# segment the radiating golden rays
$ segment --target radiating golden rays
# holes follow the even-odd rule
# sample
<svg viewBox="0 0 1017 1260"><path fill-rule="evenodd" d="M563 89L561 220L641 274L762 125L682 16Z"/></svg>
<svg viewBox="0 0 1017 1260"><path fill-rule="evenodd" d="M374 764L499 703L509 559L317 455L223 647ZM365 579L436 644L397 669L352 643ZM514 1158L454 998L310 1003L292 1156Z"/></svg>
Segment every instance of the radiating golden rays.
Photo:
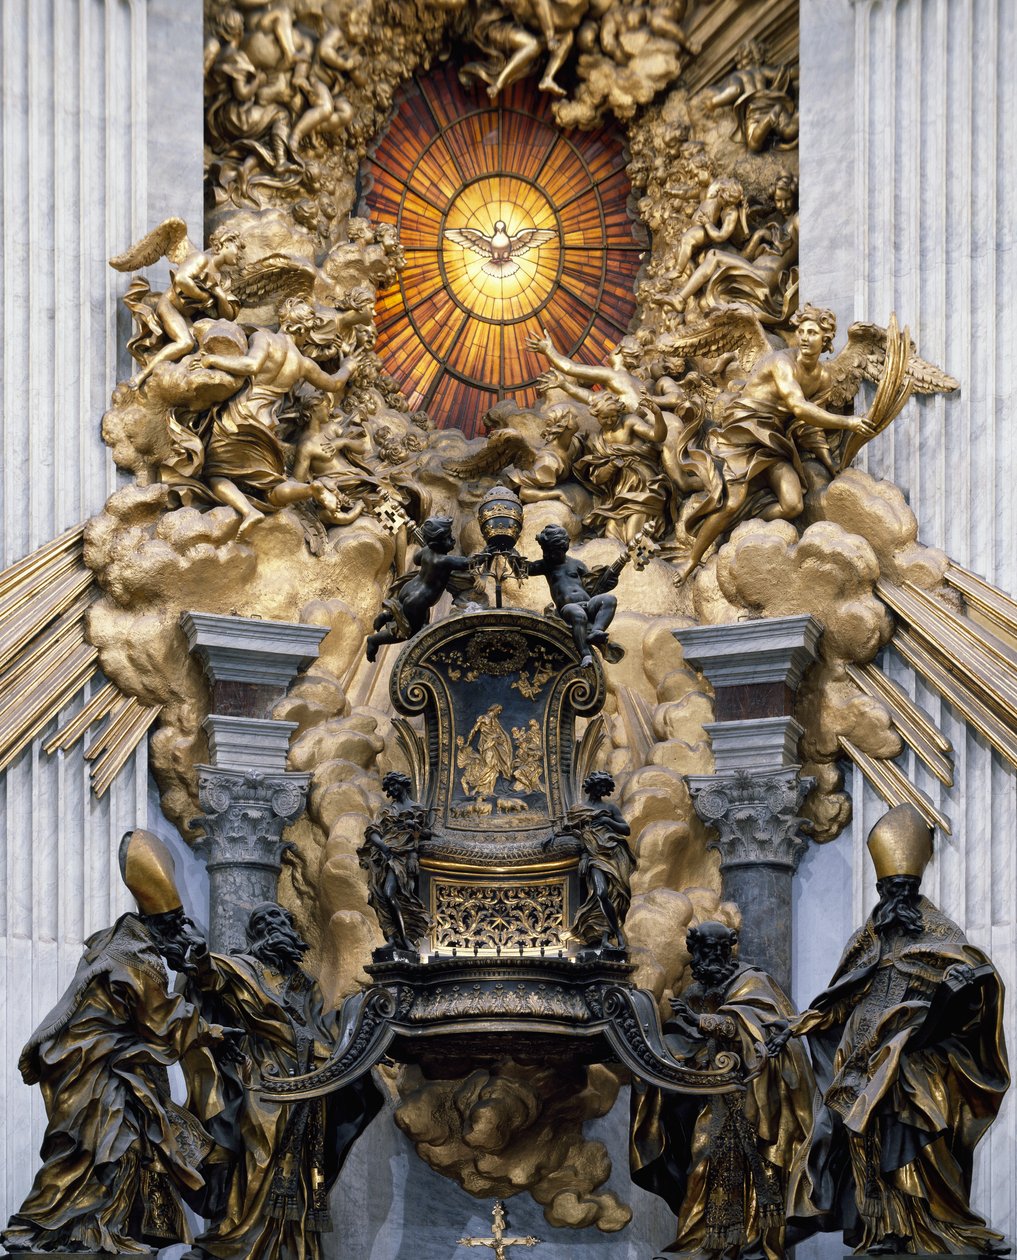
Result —
<svg viewBox="0 0 1017 1260"><path fill-rule="evenodd" d="M427 408L436 424L475 432L485 411L498 399L512 395L522 406L535 400L534 382L544 366L525 346L526 338L546 324L566 351L596 363L624 335L634 310L633 286L643 250L626 207L630 191L620 139L611 131L564 133L555 125L547 99L530 83L516 84L492 105L484 93L465 90L446 67L409 85L388 131L367 164L367 205L374 220L396 223L408 260L398 282L377 301L378 351L414 408ZM518 238L533 231L539 239Z"/></svg>

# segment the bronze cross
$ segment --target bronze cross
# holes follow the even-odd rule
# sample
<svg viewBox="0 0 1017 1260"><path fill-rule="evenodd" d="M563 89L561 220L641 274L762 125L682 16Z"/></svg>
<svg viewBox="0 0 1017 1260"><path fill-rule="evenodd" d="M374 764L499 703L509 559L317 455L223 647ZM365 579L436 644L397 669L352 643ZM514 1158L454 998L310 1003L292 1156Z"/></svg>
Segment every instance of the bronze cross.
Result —
<svg viewBox="0 0 1017 1260"><path fill-rule="evenodd" d="M458 1239L460 1245L470 1247L485 1247L493 1249L495 1260L507 1260L506 1248L515 1245L531 1247L539 1244L542 1240L533 1236L505 1237L506 1219L504 1206L501 1200L496 1200L492 1215L492 1235L488 1237L467 1237Z"/></svg>

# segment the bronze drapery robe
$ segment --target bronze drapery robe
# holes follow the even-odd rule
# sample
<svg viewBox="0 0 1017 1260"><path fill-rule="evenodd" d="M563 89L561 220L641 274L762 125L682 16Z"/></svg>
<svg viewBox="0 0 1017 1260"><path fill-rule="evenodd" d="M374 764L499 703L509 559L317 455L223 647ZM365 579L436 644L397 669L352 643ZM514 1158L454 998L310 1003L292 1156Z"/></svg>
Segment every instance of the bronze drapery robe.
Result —
<svg viewBox="0 0 1017 1260"><path fill-rule="evenodd" d="M749 1256L780 1260L784 1251L785 1194L792 1166L808 1137L816 1085L804 1048L792 1040L777 1058L766 1059L761 1049L770 1031L794 1018L794 1008L769 975L749 966L740 966L715 999L696 982L681 995L694 1013L713 1015L711 1040L715 1050L733 1050L753 1076L744 1093L703 1098L665 1093L655 1088L633 1092L630 1161L633 1182L669 1201L678 1216L678 1237L665 1251ZM673 1053L684 1058L703 1056L708 1038L692 1041L668 1024L664 1034Z"/></svg>
<svg viewBox="0 0 1017 1260"><path fill-rule="evenodd" d="M202 1127L170 1100L166 1066L177 1061L202 1030L197 1010L180 995L169 993L167 968L138 916L127 913L112 927L90 936L70 988L32 1036L18 1064L26 1084L40 1084L49 1118L41 1152L43 1164L23 1205L12 1218L3 1237L8 1247L145 1253L150 1247L189 1239L180 1201L180 1189L197 1190L204 1186L199 1167L211 1144Z"/></svg>
<svg viewBox="0 0 1017 1260"><path fill-rule="evenodd" d="M250 955L211 955L199 979L206 1014L247 1032L241 1044L248 1057L242 1106L228 1114L223 1109L223 1086L202 1055L184 1060L190 1088L189 1105L236 1157L226 1187L224 1214L196 1241L207 1252L224 1260L314 1260L321 1255L320 1232L332 1229L327 1199L350 1147L381 1107L382 1096L369 1075L325 1098L287 1104L264 1100L259 1093L260 1080L274 1068L280 1077L305 1073L328 1059L338 1031L334 1015L325 1015L320 987L301 970L287 978ZM224 1121L234 1129L232 1138L222 1135Z"/></svg>
<svg viewBox="0 0 1017 1260"><path fill-rule="evenodd" d="M985 955L967 942L960 928L923 897L920 902L924 925L918 936L899 932L882 941L871 919L851 938L832 982L801 1020L800 1031L808 1033L822 1095L818 1101L808 1159L796 1173L791 1210L803 1228L843 1228L846 1240L861 1252L891 1233L910 1240L916 1252L957 1254L982 1251L999 1237L969 1208L973 1150L996 1115L1010 1080L1002 1025L1003 985ZM947 973L958 964L977 969L977 984L961 988L951 985Z"/></svg>
<svg viewBox="0 0 1017 1260"><path fill-rule="evenodd" d="M607 895L616 912L619 924L623 924L631 902L630 882L635 863L627 838L627 829L603 804L586 802L571 806L566 817L565 832L577 835L584 847L577 870L582 887L590 890L576 912L570 931L575 939L588 943L595 942L607 932L609 927L599 901L589 882L591 870L600 870L607 884Z"/></svg>

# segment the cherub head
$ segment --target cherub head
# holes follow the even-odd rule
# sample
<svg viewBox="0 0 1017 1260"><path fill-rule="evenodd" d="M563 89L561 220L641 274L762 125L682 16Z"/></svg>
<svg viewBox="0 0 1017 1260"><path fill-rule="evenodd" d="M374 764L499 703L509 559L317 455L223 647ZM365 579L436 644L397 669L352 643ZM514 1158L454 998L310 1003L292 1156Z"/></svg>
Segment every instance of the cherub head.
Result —
<svg viewBox="0 0 1017 1260"><path fill-rule="evenodd" d="M773 196L775 207L779 213L786 217L792 213L798 206L799 183L797 178L790 174L783 174L775 182L773 190Z"/></svg>
<svg viewBox="0 0 1017 1260"><path fill-rule="evenodd" d="M374 241L382 247L386 255L391 257L399 255L401 251L398 233L394 225L389 223L381 223L373 230Z"/></svg>
<svg viewBox="0 0 1017 1260"><path fill-rule="evenodd" d="M558 559L563 558L570 544L570 537L566 530L560 524L552 523L544 527L536 537L536 541L541 548L546 559Z"/></svg>
<svg viewBox="0 0 1017 1260"><path fill-rule="evenodd" d="M422 543L433 551L443 554L450 552L454 545L452 530L453 523L452 518L445 516L433 516L426 519L420 527L419 531Z"/></svg>
<svg viewBox="0 0 1017 1260"><path fill-rule="evenodd" d="M744 191L740 182L731 178L723 178L714 182L708 190L707 195L718 198L723 205L728 206L736 205L744 198Z"/></svg>
<svg viewBox="0 0 1017 1260"><path fill-rule="evenodd" d="M279 330L294 338L298 343L302 343L324 324L324 319L317 315L312 304L304 298L292 297L285 300L279 308Z"/></svg>
<svg viewBox="0 0 1017 1260"><path fill-rule="evenodd" d="M233 229L219 228L212 233L209 239L209 247L218 264L228 267L235 266L242 258L245 248L245 244L239 232Z"/></svg>
<svg viewBox="0 0 1017 1260"><path fill-rule="evenodd" d="M589 404L589 410L602 428L607 428L616 423L624 416L626 409L622 400L615 395L607 391L602 391L594 395Z"/></svg>
<svg viewBox="0 0 1017 1260"><path fill-rule="evenodd" d="M343 24L348 44L360 43L366 40L371 31L372 7L372 0L354 0L354 2L343 6L340 19Z"/></svg>
<svg viewBox="0 0 1017 1260"><path fill-rule="evenodd" d="M221 10L212 21L212 29L215 35L223 42L237 46L243 37L245 28L244 19L242 13L231 5Z"/></svg>
<svg viewBox="0 0 1017 1260"><path fill-rule="evenodd" d="M737 49L735 62L738 69L745 69L764 65L767 57L767 47L760 41L751 39L742 43Z"/></svg>
<svg viewBox="0 0 1017 1260"><path fill-rule="evenodd" d="M351 216L348 221L347 238L350 243L360 243L369 241L373 239L374 233L372 226L367 219L357 216Z"/></svg>
<svg viewBox="0 0 1017 1260"><path fill-rule="evenodd" d="M792 317L791 322L797 333L799 345L803 348L811 348L811 342L819 340L819 350L826 351L831 350L836 332L836 317L831 310L814 306L806 303ZM814 330L818 330L818 337Z"/></svg>
<svg viewBox="0 0 1017 1260"><path fill-rule="evenodd" d="M375 296L374 290L369 285L356 285L344 295L343 304L346 308L361 311L372 308L374 304Z"/></svg>
<svg viewBox="0 0 1017 1260"><path fill-rule="evenodd" d="M545 423L540 435L544 442L551 442L567 433L574 433L578 426L578 416L575 410L569 405L561 404L549 408L544 414Z"/></svg>
<svg viewBox="0 0 1017 1260"><path fill-rule="evenodd" d="M642 347L636 336L628 335L622 339L615 349L611 352L610 361L613 367L622 368L631 371L640 366L642 359Z"/></svg>
<svg viewBox="0 0 1017 1260"><path fill-rule="evenodd" d="M297 395L295 399L294 416L297 422L303 425L309 425L313 424L319 429L329 420L331 413L332 401L329 395L322 392L316 391L312 393Z"/></svg>

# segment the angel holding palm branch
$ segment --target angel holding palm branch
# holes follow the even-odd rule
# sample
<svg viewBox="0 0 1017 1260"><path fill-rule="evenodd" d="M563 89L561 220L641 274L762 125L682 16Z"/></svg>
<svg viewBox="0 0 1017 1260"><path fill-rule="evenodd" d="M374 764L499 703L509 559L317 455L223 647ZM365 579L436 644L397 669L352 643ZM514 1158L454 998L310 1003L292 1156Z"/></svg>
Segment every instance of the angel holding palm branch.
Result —
<svg viewBox="0 0 1017 1260"><path fill-rule="evenodd" d="M821 361L822 353L832 347L837 322L832 311L806 305L793 317L794 345L774 350L755 316L741 308L726 308L706 324L679 337L676 343L684 354L701 355L736 348L743 366L751 370L743 385L722 406L716 426L705 434L691 435L677 456L687 477L703 486L706 494L684 522L693 537L692 551L680 581L692 575L710 546L741 519L751 514L765 520L794 519L803 512L806 484L803 459L817 459L833 474L847 466L859 449L898 414L912 391L943 392L957 388L957 381L915 355L906 329L901 335L893 318L889 330L870 324L852 324L845 348L831 360ZM863 378L880 384L868 416L842 415L834 409L851 405Z"/></svg>

